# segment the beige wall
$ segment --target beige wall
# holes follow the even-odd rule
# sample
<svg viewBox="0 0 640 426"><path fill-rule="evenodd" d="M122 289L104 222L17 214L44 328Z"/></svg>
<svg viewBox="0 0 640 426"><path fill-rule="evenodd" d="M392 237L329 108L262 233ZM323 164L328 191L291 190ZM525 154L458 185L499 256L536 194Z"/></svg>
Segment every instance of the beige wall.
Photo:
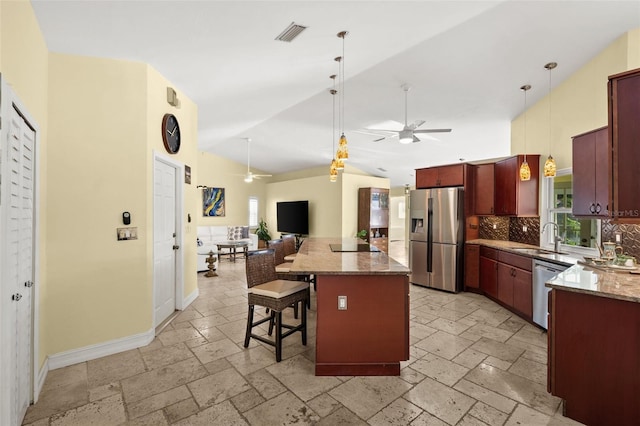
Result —
<svg viewBox="0 0 640 426"><path fill-rule="evenodd" d="M225 188L225 209L226 213L224 217L203 217L202 212L202 190L197 189L195 202L196 206L192 217L196 218L195 223L202 226L227 225L234 225L239 226L248 224L248 201L250 196L258 197L259 217L264 217L266 209L265 186L269 179L256 179L251 183L244 182L243 176L246 172L246 165L241 164L210 153L199 152L197 156L198 173L194 175L194 185L200 185ZM251 170L255 173L262 174L261 171Z"/></svg>
<svg viewBox="0 0 640 426"><path fill-rule="evenodd" d="M639 29L621 36L579 70L564 81L551 92L550 96L546 96L526 111L526 153L538 153L542 155L541 166L549 153L555 158L559 169L572 167L572 136L607 125L607 84L608 76L633 68L628 61L632 60L638 61ZM524 153L525 136L523 128L525 115L523 114L512 121L511 136L511 153ZM551 136L549 139L549 106L551 106ZM548 93L548 86L531 88ZM543 67L541 65L541 72L548 73ZM560 62L558 68L563 67Z"/></svg>
<svg viewBox="0 0 640 426"><path fill-rule="evenodd" d="M272 238L277 238L281 235L277 230L276 203L280 201L309 201L309 235L313 237L339 237L342 231L341 220L342 209L341 202L341 177L334 183L329 182L328 170L323 176L309 177L267 184L266 191L265 219L268 225Z"/></svg>

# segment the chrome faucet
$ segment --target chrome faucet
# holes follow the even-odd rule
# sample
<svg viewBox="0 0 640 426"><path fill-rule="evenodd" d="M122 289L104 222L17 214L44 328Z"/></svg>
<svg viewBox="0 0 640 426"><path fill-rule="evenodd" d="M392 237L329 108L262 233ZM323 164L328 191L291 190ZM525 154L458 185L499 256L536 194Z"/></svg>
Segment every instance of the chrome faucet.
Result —
<svg viewBox="0 0 640 426"><path fill-rule="evenodd" d="M559 230L558 224L554 222L548 222L544 224L542 228L541 232L543 235L547 226L548 225L552 225L555 227L554 232L554 252L559 253L560 251L560 243L564 241L563 240L558 234Z"/></svg>

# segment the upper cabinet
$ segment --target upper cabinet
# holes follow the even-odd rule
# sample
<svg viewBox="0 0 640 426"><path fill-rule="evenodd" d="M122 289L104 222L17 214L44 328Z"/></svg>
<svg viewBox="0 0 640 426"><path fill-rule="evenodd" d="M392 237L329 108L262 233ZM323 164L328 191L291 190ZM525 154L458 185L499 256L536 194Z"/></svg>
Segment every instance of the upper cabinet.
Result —
<svg viewBox="0 0 640 426"><path fill-rule="evenodd" d="M464 186L464 164L454 164L445 166L426 168L416 170L416 188L419 189L441 187Z"/></svg>
<svg viewBox="0 0 640 426"><path fill-rule="evenodd" d="M573 196L572 211L574 216L587 217L609 217L609 181L611 170L611 152L607 127L604 127L573 137L572 161L573 167Z"/></svg>
<svg viewBox="0 0 640 426"><path fill-rule="evenodd" d="M488 164L480 164L475 167L474 194L474 213L477 215L494 215L494 166L493 162Z"/></svg>
<svg viewBox="0 0 640 426"><path fill-rule="evenodd" d="M617 220L625 222L640 222L640 169L638 165L640 157L640 68L609 77L609 133L613 156L612 169L611 215Z"/></svg>
<svg viewBox="0 0 640 426"><path fill-rule="evenodd" d="M531 155L527 154L526 158L530 168L531 174L530 180L526 181L521 181L519 175L519 169L524 160L524 155L518 155L496 162L494 171L495 175L495 186L494 207L495 215L524 216L538 216L538 188L539 166L539 155Z"/></svg>

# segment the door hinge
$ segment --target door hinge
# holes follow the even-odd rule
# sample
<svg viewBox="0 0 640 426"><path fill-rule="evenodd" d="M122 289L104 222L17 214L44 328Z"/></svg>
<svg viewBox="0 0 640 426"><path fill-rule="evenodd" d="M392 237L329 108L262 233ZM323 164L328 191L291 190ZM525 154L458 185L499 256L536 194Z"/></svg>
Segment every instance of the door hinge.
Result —
<svg viewBox="0 0 640 426"><path fill-rule="evenodd" d="M173 245L173 250L178 250L180 248L179 245Z"/></svg>
<svg viewBox="0 0 640 426"><path fill-rule="evenodd" d="M19 301L22 297L23 296L19 293L16 293L12 295L12 300L17 301Z"/></svg>
<svg viewBox="0 0 640 426"><path fill-rule="evenodd" d="M24 283L24 286L28 288L31 288L34 284L33 282L29 280Z"/></svg>

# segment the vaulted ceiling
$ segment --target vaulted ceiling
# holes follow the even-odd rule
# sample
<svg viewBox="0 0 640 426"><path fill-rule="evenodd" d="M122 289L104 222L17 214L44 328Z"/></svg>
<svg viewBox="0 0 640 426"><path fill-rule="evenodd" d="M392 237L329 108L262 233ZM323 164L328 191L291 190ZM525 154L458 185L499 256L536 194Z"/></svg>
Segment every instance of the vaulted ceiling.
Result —
<svg viewBox="0 0 640 426"><path fill-rule="evenodd" d="M523 98L519 87L527 82L533 86L527 97L532 104L548 93L548 72L542 67L551 60L560 63L554 74L555 87L623 33L640 26L640 1L243 1L92 1L78 0L56 1L31 0L49 49L56 52L139 61L150 64L199 105L199 149L246 164L247 154L246 137L252 138L251 166L272 174L328 165L332 157L332 105L330 76L339 70L334 58L342 55L343 43L335 34L343 30L350 31L344 42L344 129L349 141L350 164L371 174L391 178L392 187L415 183L414 168L509 155L510 121L523 111ZM424 128L451 128L453 132L432 134L433 138L404 146L392 137L374 143L378 136L356 132L366 128L390 126L389 120L405 122L403 83L408 85L408 121L425 120ZM290 43L273 39L293 21L308 28Z"/></svg>

